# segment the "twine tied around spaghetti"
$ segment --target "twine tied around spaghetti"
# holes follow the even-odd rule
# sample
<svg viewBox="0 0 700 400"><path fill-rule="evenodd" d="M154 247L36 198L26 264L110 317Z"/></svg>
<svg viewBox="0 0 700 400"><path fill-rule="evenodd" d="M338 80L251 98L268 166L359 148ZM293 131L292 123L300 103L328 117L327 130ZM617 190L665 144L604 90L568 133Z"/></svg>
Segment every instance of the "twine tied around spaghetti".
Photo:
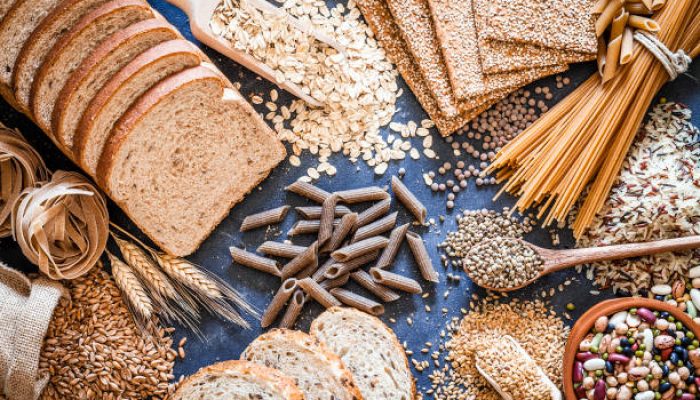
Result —
<svg viewBox="0 0 700 400"><path fill-rule="evenodd" d="M681 49L674 53L661 41L654 35L648 32L641 30L637 30L634 34L634 39L643 46L657 58L669 75L672 81L676 79L679 75L684 73L689 69L692 59Z"/></svg>

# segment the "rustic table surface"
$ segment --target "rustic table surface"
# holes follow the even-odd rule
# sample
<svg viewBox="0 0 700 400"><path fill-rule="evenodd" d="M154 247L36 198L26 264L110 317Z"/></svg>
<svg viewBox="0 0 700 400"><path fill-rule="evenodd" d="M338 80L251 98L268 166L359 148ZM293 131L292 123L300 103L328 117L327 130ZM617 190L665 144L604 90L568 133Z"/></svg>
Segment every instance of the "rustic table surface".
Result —
<svg viewBox="0 0 700 400"><path fill-rule="evenodd" d="M232 264L228 249L232 245L254 248L264 240L265 232L260 230L243 235L238 231L244 215L286 204L297 206L308 204L303 199L285 192L282 188L306 173L306 166L315 166L316 159L307 154L302 157L302 168L295 168L284 161L263 184L238 205L190 259L222 277L256 307L263 309L279 285L278 280ZM441 215L445 216L445 221L420 231L436 264L441 254L436 246L456 224L454 218L460 210L487 208L497 210L513 204L513 198L506 196L493 203L496 187L476 187L472 179L467 190L458 196L454 211L445 210L445 194L434 194L423 182L422 173L438 168L445 161L457 162L449 145L434 132L437 139L433 147L440 159L405 160L391 164L386 174L377 177L363 162L352 164L340 154L332 156L331 163L339 169L335 178L322 177L317 184L328 191L371 185L388 185L390 179L402 166L407 171L404 181L428 207L430 217L438 221ZM460 308L468 308L472 293L484 294L465 277L458 284L444 279L446 271L464 275L461 271L447 271L438 266L443 278L439 284L433 285L420 281L430 296L426 299L416 296L403 296L401 300L387 305L383 319L410 348L420 350L425 342L440 343L439 333L449 319L460 314ZM252 329L244 330L208 317L201 325L205 340L200 339L184 329L177 329L176 340L187 335L186 360L176 363L175 376L191 374L202 367L221 360L236 359L249 342L262 333L257 323L251 319ZM574 319L597 302L614 295L607 290L596 296L589 293L595 287L572 269L548 276L530 287L513 295L528 299L557 286L568 278L576 279L565 291L554 296L552 302L554 309L561 314L569 302L577 306L570 314ZM0 99L0 122L12 127L18 127L44 158L51 169L77 170L33 124ZM694 64L688 74L665 86L659 96L688 105L694 111L693 122L700 125L700 64ZM267 93L275 86L260 79L210 49L202 48L232 80L242 82L242 94ZM427 117L402 80L400 84L406 94L399 99L395 121L420 120ZM29 271L34 269L23 256L12 239L0 239L0 259L15 267ZM182 31L188 39L193 40L186 16L163 0L150 0L153 6ZM574 85L554 90L554 102L558 101L593 72L593 64L575 65L564 75L570 77ZM396 269L410 276L417 276L416 268L409 253L404 251L397 260ZM321 312L321 307L315 304L305 310L298 326L305 331L313 318ZM114 205L110 203L110 216L113 221L136 232L135 228ZM538 244L551 247L549 232L537 229L527 238ZM415 374L421 392L430 386L425 372ZM561 231L561 247L572 247L570 231ZM289 216L279 231L285 232L291 227L293 218ZM405 223L412 219L400 208L399 223ZM291 97L281 92L281 101L291 101ZM430 357L416 352L415 358L421 360ZM449 290L451 294L445 299L442 294ZM410 317L414 322L411 326L406 320ZM440 311L444 308L449 311L446 315ZM553 83L553 77L543 82ZM426 304L433 310L426 312ZM397 323L389 323L391 317Z"/></svg>

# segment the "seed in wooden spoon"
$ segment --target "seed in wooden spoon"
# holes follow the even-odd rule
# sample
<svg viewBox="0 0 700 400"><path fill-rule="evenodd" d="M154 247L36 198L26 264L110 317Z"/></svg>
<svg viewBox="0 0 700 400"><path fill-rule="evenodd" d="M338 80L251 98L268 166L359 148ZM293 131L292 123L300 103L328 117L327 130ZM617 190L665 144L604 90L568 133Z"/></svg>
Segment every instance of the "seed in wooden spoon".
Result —
<svg viewBox="0 0 700 400"><path fill-rule="evenodd" d="M481 245L472 247L462 261L465 272L480 286L501 289L517 287L538 276L543 268L544 261L534 250L516 239L499 237L485 242Z"/></svg>

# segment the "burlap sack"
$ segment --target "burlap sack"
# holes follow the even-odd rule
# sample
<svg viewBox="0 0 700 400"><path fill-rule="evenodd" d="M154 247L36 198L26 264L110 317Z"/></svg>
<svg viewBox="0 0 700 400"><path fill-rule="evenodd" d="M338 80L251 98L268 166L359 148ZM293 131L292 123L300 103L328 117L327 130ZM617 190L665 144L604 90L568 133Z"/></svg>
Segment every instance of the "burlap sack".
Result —
<svg viewBox="0 0 700 400"><path fill-rule="evenodd" d="M39 376L38 371L39 358L43 341L55 308L64 291L60 283L42 277L32 281L23 274L0 263L0 399L3 395L9 400L37 400L48 380L49 376Z"/></svg>

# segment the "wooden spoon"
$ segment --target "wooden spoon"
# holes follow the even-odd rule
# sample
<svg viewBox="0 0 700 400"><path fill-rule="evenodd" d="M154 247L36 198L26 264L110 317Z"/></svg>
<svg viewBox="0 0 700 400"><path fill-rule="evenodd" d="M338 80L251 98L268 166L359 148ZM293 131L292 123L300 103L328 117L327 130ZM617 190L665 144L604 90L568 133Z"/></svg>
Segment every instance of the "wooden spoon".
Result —
<svg viewBox="0 0 700 400"><path fill-rule="evenodd" d="M588 248L560 250L556 250L541 248L521 239L516 239L537 253L544 262L542 269L538 275L520 285L506 288L494 288L486 286L481 286L487 289L502 292L508 292L520 289L529 285L541 277L573 266L603 261L607 261L651 255L660 253L690 250L700 248L700 235L640 243L634 243ZM487 241L477 246L486 245ZM473 279L474 283L478 280Z"/></svg>
<svg viewBox="0 0 700 400"><path fill-rule="evenodd" d="M264 78L274 83L284 90L301 99L315 107L321 106L320 102L302 91L301 87L289 81L279 82L276 77L274 70L245 52L235 49L223 38L213 33L210 27L210 22L216 7L222 2L218 0L166 0L187 14L190 20L190 27L193 34L198 40ZM345 48L326 35L293 17L287 14L287 19L289 23L298 29L335 48L342 52ZM253 0L250 5L267 12L287 13L264 0Z"/></svg>

